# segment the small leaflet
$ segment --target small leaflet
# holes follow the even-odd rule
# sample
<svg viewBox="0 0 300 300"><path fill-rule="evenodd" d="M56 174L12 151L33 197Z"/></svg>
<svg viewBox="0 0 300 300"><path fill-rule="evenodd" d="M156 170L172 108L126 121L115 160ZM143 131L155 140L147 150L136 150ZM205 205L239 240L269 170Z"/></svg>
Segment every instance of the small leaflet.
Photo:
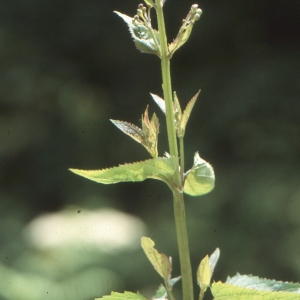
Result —
<svg viewBox="0 0 300 300"><path fill-rule="evenodd" d="M158 252L154 247L155 244L154 241L147 237L142 237L141 240L141 244L144 251L149 260L154 268L164 280L167 283L171 275L172 267L171 262L166 255Z"/></svg>
<svg viewBox="0 0 300 300"><path fill-rule="evenodd" d="M199 156L197 151L194 156L194 162L193 166L189 171L185 173L184 192L189 195L194 196L198 196L203 195L210 192L214 188L215 182L215 177L213 169L211 165Z"/></svg>

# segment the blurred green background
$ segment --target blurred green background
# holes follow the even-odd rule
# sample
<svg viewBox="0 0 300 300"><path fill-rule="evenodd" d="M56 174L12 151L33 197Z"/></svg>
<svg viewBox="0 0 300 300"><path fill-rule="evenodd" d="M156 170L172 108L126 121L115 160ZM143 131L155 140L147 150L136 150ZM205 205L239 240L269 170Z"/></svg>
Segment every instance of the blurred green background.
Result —
<svg viewBox="0 0 300 300"><path fill-rule="evenodd" d="M114 9L133 17L139 2L132 0L21 0L9 0L0 4L0 206L0 300L60 299L85 300L115 291L138 290L150 298L160 281L139 247L141 235L147 235L154 239L159 250L173 257L173 276L179 275L171 193L163 183L148 180L142 183L105 186L90 182L69 172L67 168L97 169L148 158L147 152L111 124L109 118L130 121L138 126L146 105L150 103L150 112L156 112L161 120L160 153L167 151L164 117L149 96L149 92L161 95L160 63L157 57L139 53L131 40L125 23L114 14ZM288 281L300 281L300 33L300 0L275 1L261 0L203 0L199 5L203 11L201 19L197 22L190 39L172 58L173 87L184 106L200 87L201 93L188 125L186 137L186 166L191 165L195 150L215 167L216 185L214 192L200 198L185 197L194 274L201 258L220 247L221 256L214 275L215 280L226 280L227 275L234 276L237 272ZM175 36L193 1L167 0L165 6L167 29L170 42Z"/></svg>

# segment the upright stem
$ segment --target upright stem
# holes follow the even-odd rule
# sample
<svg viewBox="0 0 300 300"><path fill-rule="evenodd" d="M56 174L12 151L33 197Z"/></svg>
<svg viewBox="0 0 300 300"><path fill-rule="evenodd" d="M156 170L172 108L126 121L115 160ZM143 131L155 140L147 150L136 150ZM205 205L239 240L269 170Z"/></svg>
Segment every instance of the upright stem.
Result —
<svg viewBox="0 0 300 300"><path fill-rule="evenodd" d="M178 171L174 176L174 181L176 188L173 189L174 210L176 229L181 271L183 292L183 300L193 300L193 290L192 273L190 259L188 240L186 224L185 208L182 190L182 182L180 172ZM168 57L168 50L165 26L161 0L156 0L156 8L161 50L161 62L163 86L163 91L166 108L166 118L170 155L174 157L179 161L175 127L172 95L172 91L170 71L170 60ZM179 164L177 169L179 170Z"/></svg>

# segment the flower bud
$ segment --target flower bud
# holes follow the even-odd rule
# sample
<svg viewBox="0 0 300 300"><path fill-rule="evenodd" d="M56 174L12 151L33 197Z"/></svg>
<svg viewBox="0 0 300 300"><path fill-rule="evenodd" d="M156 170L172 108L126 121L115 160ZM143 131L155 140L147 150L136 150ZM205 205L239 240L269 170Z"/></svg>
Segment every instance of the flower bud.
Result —
<svg viewBox="0 0 300 300"><path fill-rule="evenodd" d="M195 4L191 6L191 10L194 14L195 13L198 7L198 4Z"/></svg>

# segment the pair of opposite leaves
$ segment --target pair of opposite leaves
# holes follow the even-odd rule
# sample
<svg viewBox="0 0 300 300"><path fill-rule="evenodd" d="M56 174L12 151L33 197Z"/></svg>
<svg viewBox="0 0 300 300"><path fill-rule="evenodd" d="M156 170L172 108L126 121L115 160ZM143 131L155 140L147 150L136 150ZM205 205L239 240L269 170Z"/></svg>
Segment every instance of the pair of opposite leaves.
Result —
<svg viewBox="0 0 300 300"><path fill-rule="evenodd" d="M157 148L158 120L154 113L150 121L147 108L142 119L142 129L132 124L123 121L111 120L118 128L138 142L146 148L153 158L143 161L121 165L107 169L97 170L91 170L69 169L74 173L81 176L96 182L104 184L112 184L120 182L134 182L143 181L148 178L164 181L171 189L175 188L172 179L175 173L178 172L178 162L176 158L166 155L163 157L157 157ZM184 174L184 184L183 188L177 187L180 191L192 196L199 196L210 192L214 187L215 178L213 169L211 165L200 157L197 151L194 156L194 162L192 168ZM174 97L174 102L175 122L177 131L177 135L183 136L188 119L199 92L191 99L183 113L181 111L177 97ZM151 95L164 113L165 111L165 104L163 99L155 95Z"/></svg>

